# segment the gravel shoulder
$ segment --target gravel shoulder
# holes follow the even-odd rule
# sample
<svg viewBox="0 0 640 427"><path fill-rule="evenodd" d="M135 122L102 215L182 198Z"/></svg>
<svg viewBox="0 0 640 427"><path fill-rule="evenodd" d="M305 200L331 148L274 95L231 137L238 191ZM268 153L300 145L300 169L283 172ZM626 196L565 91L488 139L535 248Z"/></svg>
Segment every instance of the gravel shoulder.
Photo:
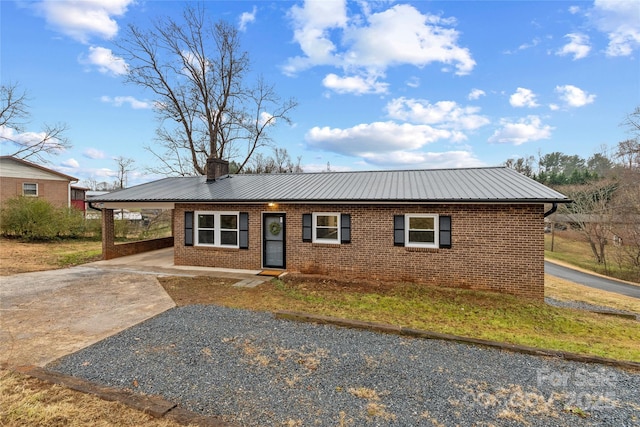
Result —
<svg viewBox="0 0 640 427"><path fill-rule="evenodd" d="M189 410L206 415L213 415L242 426L290 425L294 426L377 425L524 425L548 426L603 425L630 426L640 423L640 375L613 368L514 353L436 340L422 340L325 325L304 324L275 319L271 314L212 306L187 306L173 309L48 365L48 369L102 384L162 396Z"/></svg>

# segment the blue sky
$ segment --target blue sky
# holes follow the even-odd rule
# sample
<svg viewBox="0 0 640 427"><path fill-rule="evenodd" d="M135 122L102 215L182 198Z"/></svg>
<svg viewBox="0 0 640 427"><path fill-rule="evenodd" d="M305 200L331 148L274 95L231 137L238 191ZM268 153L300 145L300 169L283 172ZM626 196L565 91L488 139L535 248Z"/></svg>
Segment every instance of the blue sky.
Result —
<svg viewBox="0 0 640 427"><path fill-rule="evenodd" d="M619 123L640 104L640 2L636 0L608 1L307 1L204 1L213 20L223 19L239 27L243 47L251 57L253 71L263 74L283 98L294 97L300 105L290 114L292 125L282 123L272 130L273 141L295 158L301 155L304 171L333 170L361 170L493 166L510 158L556 151L588 157L629 137ZM84 180L113 181L118 155L135 159L135 170L129 176L130 185L158 178L144 171L155 160L143 147L154 143L156 125L152 94L123 82L127 67L114 45L129 23L144 27L160 16L180 17L185 2L132 0L49 1L0 1L1 49L0 73L2 84L17 83L30 94L31 131L39 132L42 123L66 122L72 148L52 158L50 167ZM3 127L1 133L27 142L28 137ZM3 155L13 148L3 141Z"/></svg>

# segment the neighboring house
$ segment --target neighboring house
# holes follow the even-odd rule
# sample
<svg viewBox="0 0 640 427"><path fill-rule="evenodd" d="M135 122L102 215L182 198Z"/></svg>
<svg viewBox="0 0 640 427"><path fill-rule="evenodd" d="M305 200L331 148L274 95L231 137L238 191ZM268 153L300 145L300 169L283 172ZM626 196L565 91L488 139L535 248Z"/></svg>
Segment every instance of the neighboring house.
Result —
<svg viewBox="0 0 640 427"><path fill-rule="evenodd" d="M10 156L0 156L0 203L8 199L21 196L42 198L59 207L70 207L72 202L72 183L77 183L78 179L30 162Z"/></svg>
<svg viewBox="0 0 640 427"><path fill-rule="evenodd" d="M495 168L248 175L228 175L223 161L207 168L215 171L212 176L167 178L89 199L92 205L103 208L103 257L106 259L173 244L175 264L241 269L276 269L346 278L405 281L444 286L492 290L541 299L544 295L544 203L570 203L565 196L508 168ZM133 207L173 209L173 238L156 243L142 242L137 248L113 244L113 209Z"/></svg>
<svg viewBox="0 0 640 427"><path fill-rule="evenodd" d="M71 185L71 205L72 207L81 211L86 214L86 204L85 200L88 189L84 187L77 186Z"/></svg>

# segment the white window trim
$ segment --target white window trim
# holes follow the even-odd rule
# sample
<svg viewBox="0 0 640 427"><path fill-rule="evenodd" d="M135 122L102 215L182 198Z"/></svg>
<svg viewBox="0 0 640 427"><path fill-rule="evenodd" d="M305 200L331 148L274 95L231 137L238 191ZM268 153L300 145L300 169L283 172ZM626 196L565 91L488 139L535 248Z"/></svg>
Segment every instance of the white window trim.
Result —
<svg viewBox="0 0 640 427"><path fill-rule="evenodd" d="M23 182L22 185L22 192L23 196L28 197L38 197L39 193L39 188L38 183L28 182ZM36 190L36 194L25 194L25 185L35 185Z"/></svg>
<svg viewBox="0 0 640 427"><path fill-rule="evenodd" d="M312 243L337 244L341 244L341 213L335 213L319 212L317 213L313 213L312 228ZM317 238L317 216L333 216L337 217L337 239Z"/></svg>
<svg viewBox="0 0 640 427"><path fill-rule="evenodd" d="M194 211L194 246L229 248L239 248L239 232L240 234L239 225L239 212L219 211ZM198 219L199 215L214 215L214 244L202 243L199 242L199 223ZM236 216L236 229L225 229L225 231L236 231L236 245L221 244L221 236L220 217L223 215L232 215Z"/></svg>
<svg viewBox="0 0 640 427"><path fill-rule="evenodd" d="M405 214L405 247L428 248L439 248L439 214L432 214L412 213L410 214ZM410 242L409 238L410 224L410 218L434 218L434 242L430 243Z"/></svg>

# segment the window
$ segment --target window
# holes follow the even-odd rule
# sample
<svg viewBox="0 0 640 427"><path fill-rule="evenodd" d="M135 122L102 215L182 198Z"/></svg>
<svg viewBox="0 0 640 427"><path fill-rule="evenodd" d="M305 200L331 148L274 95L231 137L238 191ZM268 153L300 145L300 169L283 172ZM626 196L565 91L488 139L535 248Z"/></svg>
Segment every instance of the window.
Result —
<svg viewBox="0 0 640 427"><path fill-rule="evenodd" d="M410 247L417 247L438 248L438 215L432 214L405 214L405 246Z"/></svg>
<svg viewBox="0 0 640 427"><path fill-rule="evenodd" d="M26 196L37 196L38 194L38 187L37 183L23 183L23 195Z"/></svg>
<svg viewBox="0 0 640 427"><path fill-rule="evenodd" d="M220 247L238 247L238 212L209 212L201 211L195 213L196 219L195 226L196 245Z"/></svg>
<svg viewBox="0 0 640 427"><path fill-rule="evenodd" d="M336 213L313 213L313 242L322 243L340 243L340 214Z"/></svg>

